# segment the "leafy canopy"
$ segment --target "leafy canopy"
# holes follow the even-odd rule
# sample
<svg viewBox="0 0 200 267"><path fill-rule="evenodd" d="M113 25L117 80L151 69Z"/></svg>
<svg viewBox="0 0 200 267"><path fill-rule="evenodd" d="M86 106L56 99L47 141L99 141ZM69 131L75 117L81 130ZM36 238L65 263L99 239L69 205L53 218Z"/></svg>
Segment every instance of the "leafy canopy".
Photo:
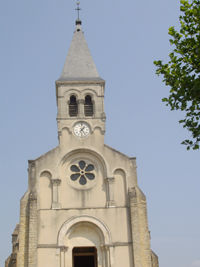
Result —
<svg viewBox="0 0 200 267"><path fill-rule="evenodd" d="M199 149L200 135L200 0L194 0L190 3L186 0L181 0L181 5L180 10L184 13L179 18L181 26L180 32L176 31L174 27L170 27L168 32L171 37L170 44L175 46L174 50L169 55L170 59L167 64L163 64L161 60L153 62L157 67L156 74L163 74L165 84L171 87L170 93L168 98L163 98L162 101L167 102L166 105L171 107L171 110L178 110L185 111L185 118L178 122L182 123L184 128L188 129L191 134L190 140L185 140L181 143L187 145L188 151L191 147L194 149Z"/></svg>

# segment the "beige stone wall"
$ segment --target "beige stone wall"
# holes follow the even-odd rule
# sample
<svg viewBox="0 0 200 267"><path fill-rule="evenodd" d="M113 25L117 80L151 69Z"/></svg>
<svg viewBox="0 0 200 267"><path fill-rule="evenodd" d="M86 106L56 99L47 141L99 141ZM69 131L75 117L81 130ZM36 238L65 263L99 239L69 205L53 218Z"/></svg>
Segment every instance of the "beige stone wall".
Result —
<svg viewBox="0 0 200 267"><path fill-rule="evenodd" d="M59 261L59 253L57 256L57 249L55 248L39 248L37 252L37 258L38 262L37 267L48 267L55 266L55 267L59 266L58 259Z"/></svg>
<svg viewBox="0 0 200 267"><path fill-rule="evenodd" d="M108 255L110 261L114 262L114 266L121 266L116 262L118 261L115 251L119 252L121 256L125 251L127 258L124 262L124 266L128 267L132 266L132 255L131 242L130 238L131 236L130 227L126 224L129 220L129 215L128 208L101 208L97 209L87 209L79 210L81 209L61 210L41 210L38 215L39 224L38 241L38 266L42 266L39 260L39 256L42 260L42 255L48 255L53 252L55 256L51 255L49 257L54 258L54 262L58 262L56 266L60 266L62 259L65 254L66 261L64 266L71 266L72 262L72 250L74 246L95 246L98 250L98 259L99 267L102 266ZM59 242L59 234L64 224L71 219L72 221L71 226L67 226L64 235L65 238ZM95 218L96 221L100 222L108 228L108 235L104 235L100 227L90 218ZM64 252L60 252L59 247L64 247L69 248ZM78 222L73 222L72 218L78 218ZM89 218L86 223L85 218ZM108 245L108 250L104 247Z"/></svg>
<svg viewBox="0 0 200 267"><path fill-rule="evenodd" d="M63 161L62 165L60 169L60 173L59 178L61 179L60 190L60 203L62 208L74 208L95 207L106 207L106 185L104 181L105 173L104 169L101 162L95 155L88 152L83 153L77 151ZM79 184L79 181L75 182L70 179L70 176L74 173L70 169L71 165L78 165L82 159L87 165L92 164L94 168L93 174L95 175L95 179L93 181L87 180L87 184L83 186Z"/></svg>
<svg viewBox="0 0 200 267"><path fill-rule="evenodd" d="M104 208L98 209L85 209L81 210L77 209L67 210L43 210L38 213L38 244L57 244L58 240L58 235L60 230L62 226L67 220L76 216L91 216L103 221L109 229L112 238L112 242L131 242L131 234L129 226L127 222L129 219L129 208ZM51 230L54 229L54 231Z"/></svg>
<svg viewBox="0 0 200 267"><path fill-rule="evenodd" d="M114 256L115 262L114 266L116 267L120 267L127 266L133 267L132 250L132 246L118 246L120 247L115 247L114 252ZM122 256L123 254L123 258Z"/></svg>

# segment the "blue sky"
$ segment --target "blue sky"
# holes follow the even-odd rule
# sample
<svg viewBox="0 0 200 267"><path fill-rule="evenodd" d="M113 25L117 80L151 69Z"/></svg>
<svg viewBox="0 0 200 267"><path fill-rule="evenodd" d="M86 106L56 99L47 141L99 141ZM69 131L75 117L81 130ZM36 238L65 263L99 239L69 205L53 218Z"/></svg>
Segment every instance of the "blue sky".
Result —
<svg viewBox="0 0 200 267"><path fill-rule="evenodd" d="M162 82L162 78L155 75L154 60L163 59L166 63L172 48L169 44L168 27L173 26L179 30L180 5L179 0L106 1L84 0L80 3L82 10L80 16L86 39L98 71L101 77L106 80L105 103L105 109L107 117L105 143L129 156L137 157L138 175L139 186L147 197L149 228L151 232L151 248L159 257L160 267L187 267L200 266L200 226L200 196L199 192L200 184L200 151L187 151L185 146L179 144L190 135L177 121L185 116L180 112L172 111L160 100L168 94L169 89ZM11 252L11 235L15 226L19 221L19 211L20 199L27 189L28 177L27 168L29 159L34 159L58 145L56 118L56 111L55 82L60 76L75 27L76 13L76 1L53 0L31 1L0 0L1 60L1 110L0 114L1 124L1 165L0 169L1 181L1 233L0 264L4 267L4 261Z"/></svg>

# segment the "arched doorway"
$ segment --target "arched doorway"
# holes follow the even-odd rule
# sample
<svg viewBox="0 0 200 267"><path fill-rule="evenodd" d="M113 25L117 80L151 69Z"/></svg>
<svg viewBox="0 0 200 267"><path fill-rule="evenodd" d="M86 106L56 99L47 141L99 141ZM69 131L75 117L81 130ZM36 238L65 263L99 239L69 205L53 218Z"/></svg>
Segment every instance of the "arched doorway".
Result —
<svg viewBox="0 0 200 267"><path fill-rule="evenodd" d="M97 267L98 265L97 252L97 248L95 247L74 247L72 251L73 257L73 267Z"/></svg>
<svg viewBox="0 0 200 267"><path fill-rule="evenodd" d="M99 266L106 267L112 267L114 262L113 253L113 249L111 245L111 236L109 231L106 225L100 220L94 217L87 215L81 215L72 217L67 221L64 224L61 228L58 237L58 247L65 248L60 251L61 267L95 267ZM85 265L80 265L84 262L80 260L84 260Z"/></svg>

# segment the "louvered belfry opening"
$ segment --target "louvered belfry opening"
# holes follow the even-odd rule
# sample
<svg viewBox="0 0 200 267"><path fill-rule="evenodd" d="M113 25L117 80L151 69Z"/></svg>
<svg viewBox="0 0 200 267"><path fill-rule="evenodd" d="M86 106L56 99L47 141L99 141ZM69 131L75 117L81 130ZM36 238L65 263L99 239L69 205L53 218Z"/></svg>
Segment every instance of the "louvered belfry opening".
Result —
<svg viewBox="0 0 200 267"><path fill-rule="evenodd" d="M92 101L91 96L87 95L85 98L84 110L85 116L93 116L93 105Z"/></svg>
<svg viewBox="0 0 200 267"><path fill-rule="evenodd" d="M78 108L76 100L76 97L75 96L71 96L70 98L69 109L69 113L70 117L76 117L78 113Z"/></svg>

